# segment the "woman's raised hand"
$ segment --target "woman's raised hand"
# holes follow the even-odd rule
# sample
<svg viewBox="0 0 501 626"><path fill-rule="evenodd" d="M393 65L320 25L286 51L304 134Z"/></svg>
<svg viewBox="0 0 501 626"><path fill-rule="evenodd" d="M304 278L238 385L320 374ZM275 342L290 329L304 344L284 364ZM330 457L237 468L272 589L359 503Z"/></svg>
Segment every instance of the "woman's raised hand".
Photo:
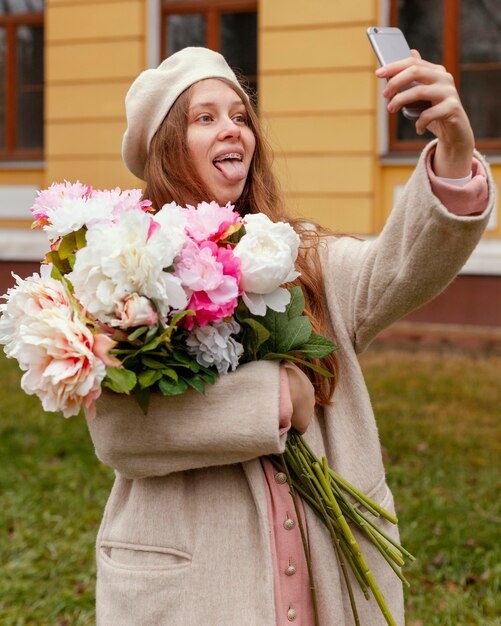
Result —
<svg viewBox="0 0 501 626"><path fill-rule="evenodd" d="M452 76L443 66L434 64L422 59L416 50L412 50L412 57L388 64L376 70L376 76L389 79L383 93L388 100L388 110L393 113L414 102L423 100L431 102L431 106L422 112L416 122L416 131L420 136L427 128L439 139L433 163L433 169L438 176L449 178L461 178L467 176L471 171L472 158L474 145L474 135L468 118L462 105ZM398 90L415 81L418 84L403 91Z"/></svg>
<svg viewBox="0 0 501 626"><path fill-rule="evenodd" d="M293 407L292 420L292 426L302 435L307 429L314 413L315 405L315 392L312 384L304 372L291 362L285 362L281 364L286 370L288 378L290 394Z"/></svg>

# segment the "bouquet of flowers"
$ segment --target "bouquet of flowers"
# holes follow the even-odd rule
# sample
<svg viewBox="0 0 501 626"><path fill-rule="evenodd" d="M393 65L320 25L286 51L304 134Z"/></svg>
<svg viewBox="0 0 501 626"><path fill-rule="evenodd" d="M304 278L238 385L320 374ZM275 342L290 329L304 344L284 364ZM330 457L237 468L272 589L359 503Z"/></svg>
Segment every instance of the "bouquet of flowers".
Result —
<svg viewBox="0 0 501 626"><path fill-rule="evenodd" d="M284 288L299 276L294 268L301 239L289 224L272 221L263 214L239 215L230 204L222 207L214 202L182 207L172 203L153 213L150 201L141 200L141 190L96 190L80 183L64 182L39 192L31 210L35 219L33 227L45 230L51 244L40 272L24 280L15 275L16 284L1 298L0 340L8 357L17 359L23 372L21 389L40 398L45 411L61 411L66 418L78 414L83 408L91 419L103 386L117 393L133 394L146 414L152 391L168 396L184 393L190 387L204 394L205 387L247 361L262 359L291 360L328 376L332 375L313 362L331 353L336 345L313 331L309 318L304 314L305 301L300 287ZM327 467L326 460L318 461L299 434L291 430L285 455L272 459L286 470L293 497L296 489L330 529L351 596L345 561L350 565L365 593L370 587L390 625L393 621L344 516L351 520L380 549L400 577L403 551L351 502L353 498L373 515L383 515L396 524L396 520ZM307 560L311 566L307 544L303 536Z"/></svg>

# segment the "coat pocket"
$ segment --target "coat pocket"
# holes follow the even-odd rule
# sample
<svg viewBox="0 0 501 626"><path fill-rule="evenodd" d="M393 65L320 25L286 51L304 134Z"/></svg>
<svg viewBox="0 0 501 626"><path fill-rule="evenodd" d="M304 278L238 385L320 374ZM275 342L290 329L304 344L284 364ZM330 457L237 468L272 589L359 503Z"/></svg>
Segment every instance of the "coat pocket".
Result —
<svg viewBox="0 0 501 626"><path fill-rule="evenodd" d="M104 540L100 542L99 551L99 557L110 566L131 571L167 571L181 569L191 566L192 557L189 553L173 548L135 544Z"/></svg>

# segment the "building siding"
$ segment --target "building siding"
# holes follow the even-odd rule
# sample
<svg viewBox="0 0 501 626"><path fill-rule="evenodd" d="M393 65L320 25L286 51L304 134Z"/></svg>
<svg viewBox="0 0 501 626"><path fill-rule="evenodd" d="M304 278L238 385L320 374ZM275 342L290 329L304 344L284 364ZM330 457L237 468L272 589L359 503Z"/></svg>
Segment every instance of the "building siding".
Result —
<svg viewBox="0 0 501 626"><path fill-rule="evenodd" d="M146 3L142 0L89 2L85 0L66 2L51 0L46 9L46 185L55 180L81 180L97 187L137 186L138 182L126 169L120 158L121 138L125 129L124 110L124 98L129 85L137 74L144 69L146 57Z"/></svg>
<svg viewBox="0 0 501 626"><path fill-rule="evenodd" d="M371 234L374 225L373 209L375 201L374 154L376 131L375 91L372 54L365 35L366 28L374 22L374 3L308 2L278 2L261 2L259 20L259 61L260 113L268 127L270 140L276 154L276 169L290 209L337 231Z"/></svg>
<svg viewBox="0 0 501 626"><path fill-rule="evenodd" d="M379 22L382 0L364 0L349 3L336 0L260 0L258 14L258 56L259 112L275 155L275 168L290 210L340 232L376 237L392 209L395 195L411 174L413 159L381 159L379 155L384 114L379 82L374 73L377 63L365 35L366 28ZM0 164L0 186L7 188L18 185L44 187L55 181L79 179L96 187L138 187L143 183L128 172L120 158L122 136L125 129L124 98L130 83L149 63L152 41L158 41L158 34L147 31L160 25L147 12L158 4L151 0L47 0L45 16L45 163L26 164L17 168L14 164ZM16 229L28 230L31 218L27 207L8 207L0 214L0 233L11 241ZM491 247L486 258L495 260L496 268L486 268L486 273L501 276L501 221L498 217L484 237L497 247L493 256ZM497 184L501 187L501 166L499 162L492 167ZM498 296L494 303L497 312L489 323L501 315ZM466 316L474 322L474 313L470 307ZM478 282L485 286L499 279L493 276L490 282ZM471 280L462 283L471 287Z"/></svg>

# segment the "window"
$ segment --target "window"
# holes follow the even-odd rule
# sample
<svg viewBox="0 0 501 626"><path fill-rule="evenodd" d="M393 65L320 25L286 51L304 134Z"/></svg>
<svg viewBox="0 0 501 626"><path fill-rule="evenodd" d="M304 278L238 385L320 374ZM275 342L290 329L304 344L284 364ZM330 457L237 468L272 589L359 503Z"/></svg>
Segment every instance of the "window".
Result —
<svg viewBox="0 0 501 626"><path fill-rule="evenodd" d="M161 41L162 59L187 46L205 46L223 54L229 64L253 91L257 85L257 0L163 0L161 7Z"/></svg>
<svg viewBox="0 0 501 626"><path fill-rule="evenodd" d="M43 157L43 77L44 73L43 62L43 18L44 0L0 0L0 159L6 160L39 159Z"/></svg>
<svg viewBox="0 0 501 626"><path fill-rule="evenodd" d="M418 49L424 57L433 62L442 64L453 74L464 106L470 118L479 149L501 151L501 13L499 9L499 0L392 0L390 21L392 25L398 26L404 31L411 47ZM390 116L390 151L411 151L421 149L423 140L415 136L413 123L400 116Z"/></svg>

